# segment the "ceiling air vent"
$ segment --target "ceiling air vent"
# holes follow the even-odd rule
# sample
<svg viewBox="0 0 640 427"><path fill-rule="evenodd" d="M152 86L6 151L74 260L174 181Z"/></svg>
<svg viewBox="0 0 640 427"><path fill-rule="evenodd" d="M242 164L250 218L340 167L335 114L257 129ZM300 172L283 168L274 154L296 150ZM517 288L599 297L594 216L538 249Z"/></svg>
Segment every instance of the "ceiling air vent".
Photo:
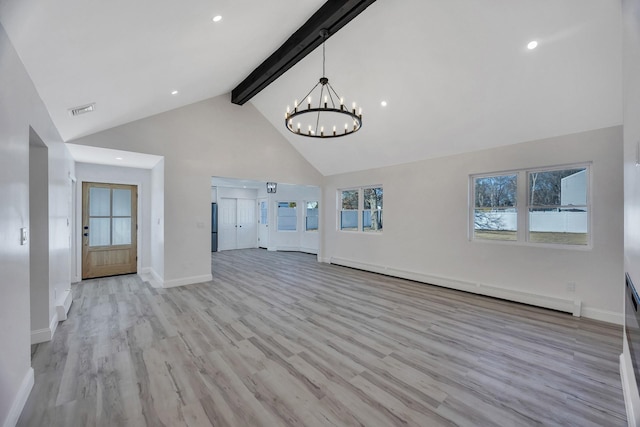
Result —
<svg viewBox="0 0 640 427"><path fill-rule="evenodd" d="M69 112L71 116L76 116L92 112L95 110L95 103L85 105L69 109Z"/></svg>

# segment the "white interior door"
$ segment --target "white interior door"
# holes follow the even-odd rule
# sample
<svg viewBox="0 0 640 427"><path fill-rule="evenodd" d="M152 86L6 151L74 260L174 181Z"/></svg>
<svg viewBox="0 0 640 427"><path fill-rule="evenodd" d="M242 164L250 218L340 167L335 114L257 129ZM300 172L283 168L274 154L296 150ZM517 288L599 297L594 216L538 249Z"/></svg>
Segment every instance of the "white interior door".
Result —
<svg viewBox="0 0 640 427"><path fill-rule="evenodd" d="M262 198L258 200L258 240L258 246L262 248L268 248L269 241L268 224L268 199Z"/></svg>
<svg viewBox="0 0 640 427"><path fill-rule="evenodd" d="M237 227L237 199L233 198L221 198L218 208L218 246L219 250L228 250L237 248L237 235L236 231Z"/></svg>
<svg viewBox="0 0 640 427"><path fill-rule="evenodd" d="M252 199L237 199L237 248L240 249L257 247L257 225L255 204L256 206L256 200Z"/></svg>

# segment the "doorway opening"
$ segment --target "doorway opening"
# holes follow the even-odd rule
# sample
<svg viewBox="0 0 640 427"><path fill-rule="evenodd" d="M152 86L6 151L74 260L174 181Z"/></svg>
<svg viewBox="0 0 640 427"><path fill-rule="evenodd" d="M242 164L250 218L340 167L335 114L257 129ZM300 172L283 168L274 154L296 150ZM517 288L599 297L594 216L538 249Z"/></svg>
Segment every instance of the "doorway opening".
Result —
<svg viewBox="0 0 640 427"><path fill-rule="evenodd" d="M50 298L56 299L56 295L50 295L49 276L49 206L48 147L31 127L29 133L29 229L24 230L26 241L29 246L31 339L32 344L43 342L50 340L52 333L50 326Z"/></svg>

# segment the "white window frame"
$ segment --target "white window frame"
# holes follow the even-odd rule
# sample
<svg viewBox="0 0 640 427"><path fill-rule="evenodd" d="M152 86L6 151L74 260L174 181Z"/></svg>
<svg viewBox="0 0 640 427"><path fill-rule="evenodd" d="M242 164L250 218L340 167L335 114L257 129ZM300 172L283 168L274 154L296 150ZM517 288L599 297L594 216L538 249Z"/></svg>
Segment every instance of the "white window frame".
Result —
<svg viewBox="0 0 640 427"><path fill-rule="evenodd" d="M383 191L383 201L384 199L384 187L381 183L376 185L369 185L358 187L339 188L336 193L337 199L336 226L337 231L349 233L362 233L370 235L379 235L383 233L384 227L380 230L364 230L363 218L364 208L364 189L381 188ZM357 211L357 230L349 229L342 229L341 224L341 213L343 212L342 205L342 193L346 191L358 191L358 206L357 210L353 209L344 211ZM382 212L385 209L378 209Z"/></svg>
<svg viewBox="0 0 640 427"><path fill-rule="evenodd" d="M475 242L494 244L519 245L577 250L592 250L593 238L592 191L592 162L583 162L542 167L538 167L473 174L469 175L468 212L468 240ZM585 169L587 176L586 183L587 187L586 204L578 207L585 207L587 212L587 244L583 245L576 244L537 242L531 242L529 238L530 218L528 209L540 206L530 205L529 178L531 173L556 171L566 169ZM475 179L479 178L506 175L517 175L516 182L516 201L517 225L516 240L498 240L474 238L475 190ZM559 209L564 206L554 206Z"/></svg>

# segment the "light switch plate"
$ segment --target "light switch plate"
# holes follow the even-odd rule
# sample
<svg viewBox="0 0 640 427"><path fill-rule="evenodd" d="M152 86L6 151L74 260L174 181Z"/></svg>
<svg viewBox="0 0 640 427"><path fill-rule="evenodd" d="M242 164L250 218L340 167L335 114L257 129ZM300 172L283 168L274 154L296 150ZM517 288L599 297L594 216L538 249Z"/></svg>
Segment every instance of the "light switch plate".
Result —
<svg viewBox="0 0 640 427"><path fill-rule="evenodd" d="M21 233L21 245L25 245L27 242L27 228L24 228L24 227L20 229Z"/></svg>

